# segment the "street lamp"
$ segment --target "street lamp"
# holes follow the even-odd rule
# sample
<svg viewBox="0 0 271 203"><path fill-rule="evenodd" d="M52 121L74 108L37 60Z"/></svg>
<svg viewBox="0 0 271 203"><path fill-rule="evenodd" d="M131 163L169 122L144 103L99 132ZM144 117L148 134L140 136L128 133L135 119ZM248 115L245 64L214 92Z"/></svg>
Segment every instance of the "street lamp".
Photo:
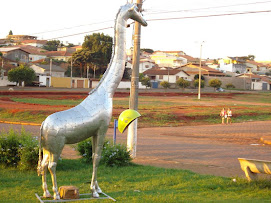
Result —
<svg viewBox="0 0 271 203"><path fill-rule="evenodd" d="M201 95L200 96L201 93L201 66L202 52L202 47L204 42L203 40L200 46L200 54L199 69L199 78L198 93L198 98L200 101Z"/></svg>

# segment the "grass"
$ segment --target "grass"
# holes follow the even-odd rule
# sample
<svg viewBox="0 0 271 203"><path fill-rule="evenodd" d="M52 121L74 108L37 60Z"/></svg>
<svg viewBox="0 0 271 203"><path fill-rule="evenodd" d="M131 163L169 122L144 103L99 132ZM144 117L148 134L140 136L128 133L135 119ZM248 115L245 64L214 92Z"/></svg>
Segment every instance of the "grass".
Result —
<svg viewBox="0 0 271 203"><path fill-rule="evenodd" d="M237 179L234 183L231 178L209 176L211 175L200 175L186 170L168 169L145 166L133 165L128 167L116 168L110 168L100 165L98 178L100 186L104 192L121 202L178 202L223 201L252 201L254 202L269 201L271 197L271 181L260 181L249 183L244 179ZM15 169L11 169L1 168L0 173L0 182L1 186L0 195L0 202L38 202L34 194L42 195L41 178L37 176L35 171L19 171ZM79 187L80 193L90 193L89 183L85 183L91 180L91 175L92 167L78 160L63 160L58 163L57 172L58 186L67 185L73 185ZM48 178L48 187L51 193L52 184L49 176ZM112 202L109 200L103 200L103 202Z"/></svg>
<svg viewBox="0 0 271 203"><path fill-rule="evenodd" d="M16 98L12 98L13 101L23 103L36 104L47 105L54 106L59 105L70 106L74 106L78 104L82 101L82 99L74 100L69 100L65 99L65 100L56 99L52 99L36 98L18 98L14 97Z"/></svg>

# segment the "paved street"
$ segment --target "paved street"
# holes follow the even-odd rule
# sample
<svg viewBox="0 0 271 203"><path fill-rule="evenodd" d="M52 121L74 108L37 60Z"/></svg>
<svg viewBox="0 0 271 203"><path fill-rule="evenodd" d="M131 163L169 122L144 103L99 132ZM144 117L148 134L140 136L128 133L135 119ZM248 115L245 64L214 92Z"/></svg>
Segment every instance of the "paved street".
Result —
<svg viewBox="0 0 271 203"><path fill-rule="evenodd" d="M138 140L137 157L134 161L140 164L150 165L162 167L173 168L188 169L198 173L232 177L240 176L244 177L244 173L240 168L237 158L246 158L266 160L271 160L271 145L265 145L260 141L261 137L271 137L271 121L260 121L258 122L234 123L230 125L206 125L196 126L144 128L138 129ZM62 156L65 158L76 158L76 153L71 151L71 147L66 147ZM33 135L39 135L39 126L24 126L25 130L32 132ZM122 134L117 132L117 143L126 143L126 133ZM0 123L0 129L9 129L11 125ZM113 134L113 129L109 129L108 134L111 138ZM21 129L21 125L12 125L16 129Z"/></svg>

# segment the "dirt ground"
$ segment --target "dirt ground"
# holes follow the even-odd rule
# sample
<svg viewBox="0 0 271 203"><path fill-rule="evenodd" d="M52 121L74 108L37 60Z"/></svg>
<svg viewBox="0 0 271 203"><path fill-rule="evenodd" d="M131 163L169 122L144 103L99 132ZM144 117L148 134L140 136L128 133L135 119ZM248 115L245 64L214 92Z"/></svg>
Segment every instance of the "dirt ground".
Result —
<svg viewBox="0 0 271 203"><path fill-rule="evenodd" d="M271 121L266 121L262 122L257 122L235 123L228 125L219 124L215 125L186 126L180 127L168 127L142 128L138 129L138 135L137 156L133 161L139 164L170 168L185 169L193 171L197 173L230 177L235 177L237 176L244 177L244 173L241 169L237 158L247 158L265 160L270 160L271 150L271 146L263 144L260 140L262 136L271 136ZM63 149L62 158L69 158L71 159L78 158L77 152L68 145ZM33 126L27 125L23 127L28 131L37 136L39 135L39 126ZM117 132L117 143L126 143L126 133L122 134ZM12 126L9 124L0 123L0 129L9 129ZM113 137L113 129L109 128L107 135L109 139ZM20 130L22 125L12 125L13 128Z"/></svg>
<svg viewBox="0 0 271 203"><path fill-rule="evenodd" d="M235 123L228 125L217 124L215 125L203 125L191 126L169 127L138 128L138 135L137 156L133 161L139 164L170 168L185 169L193 171L197 173L222 176L233 177L239 176L244 177L244 173L240 168L237 158L245 158L266 160L270 160L271 150L271 145L266 145L261 142L261 137L271 137L271 121L263 121L261 122L255 122ZM0 90L0 95L13 94L22 97L29 97L29 95L40 98L63 99L67 98L82 99L87 96L87 92L76 92L72 90L68 92L57 92L53 91L45 93L41 91L22 91L6 92ZM38 111L46 109L46 110L53 112L71 108L67 106L56 106L29 104L25 104L18 102L14 102L7 97L0 97L0 108L7 109L14 112L24 110ZM62 158L74 159L79 158L78 154L71 146L67 145L64 149L62 154ZM144 92L140 92L141 95L150 96L160 96L175 97L185 93L171 92L156 92L151 94ZM39 136L39 126L24 125L25 130L29 131L35 136ZM13 124L0 123L0 129L7 130L11 127L15 129L20 130L22 126ZM219 97L223 102L223 98L231 98L233 93L221 94L205 94L205 96L212 97ZM126 143L127 139L126 133L122 134L117 132L117 143ZM129 97L129 91L116 93L114 97ZM109 128L107 135L110 140L113 135L113 129ZM202 101L201 105L206 105ZM190 92L187 96L191 96Z"/></svg>

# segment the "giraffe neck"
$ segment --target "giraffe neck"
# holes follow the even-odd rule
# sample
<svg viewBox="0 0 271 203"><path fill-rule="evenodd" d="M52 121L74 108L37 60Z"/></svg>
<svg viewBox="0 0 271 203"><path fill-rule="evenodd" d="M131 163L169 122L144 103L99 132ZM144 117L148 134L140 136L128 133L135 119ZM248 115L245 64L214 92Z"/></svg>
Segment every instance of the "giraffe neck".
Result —
<svg viewBox="0 0 271 203"><path fill-rule="evenodd" d="M108 93L110 98L112 98L123 76L124 71L125 67L126 55L126 23L127 19L125 19L121 16L117 15L116 21L115 24L114 43L111 60L108 68L100 82L97 88L97 90L102 91L104 91L104 93Z"/></svg>

